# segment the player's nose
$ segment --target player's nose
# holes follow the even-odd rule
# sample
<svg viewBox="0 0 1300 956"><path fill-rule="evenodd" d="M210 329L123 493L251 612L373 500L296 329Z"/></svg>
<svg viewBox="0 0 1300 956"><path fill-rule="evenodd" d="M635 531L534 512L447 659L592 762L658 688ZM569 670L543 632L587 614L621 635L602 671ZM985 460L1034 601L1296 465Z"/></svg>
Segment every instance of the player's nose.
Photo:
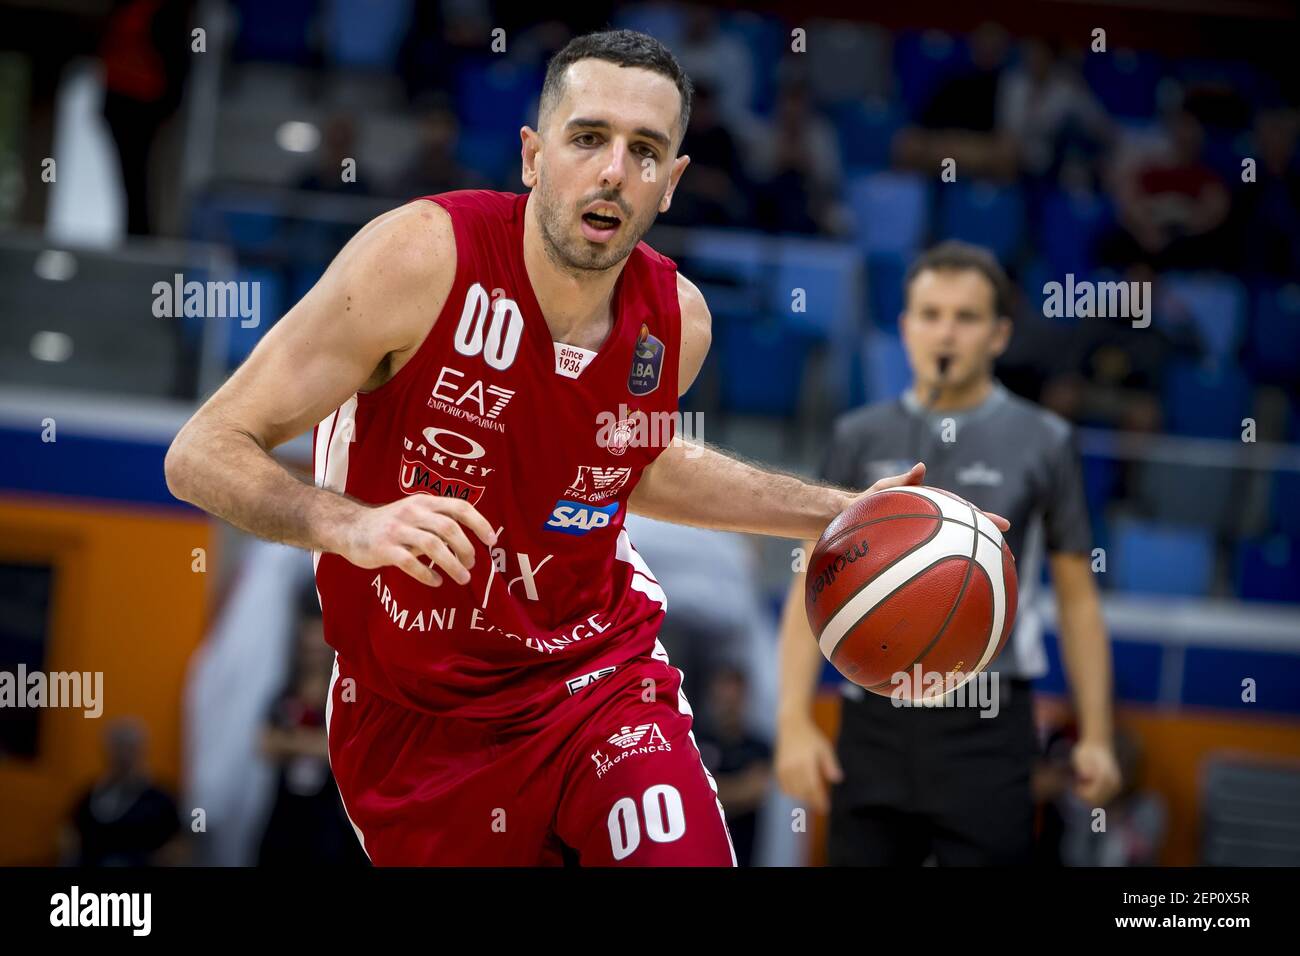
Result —
<svg viewBox="0 0 1300 956"><path fill-rule="evenodd" d="M615 139L611 144L608 160L601 172L601 185L605 188L621 188L624 183L626 174L625 166L628 154L626 146L621 140Z"/></svg>

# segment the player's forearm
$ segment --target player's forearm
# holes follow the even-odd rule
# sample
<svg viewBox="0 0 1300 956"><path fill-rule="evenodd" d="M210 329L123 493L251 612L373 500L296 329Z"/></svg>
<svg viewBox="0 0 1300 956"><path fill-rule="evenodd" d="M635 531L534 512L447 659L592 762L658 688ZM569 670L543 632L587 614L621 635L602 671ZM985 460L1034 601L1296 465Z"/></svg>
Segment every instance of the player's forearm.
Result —
<svg viewBox="0 0 1300 956"><path fill-rule="evenodd" d="M839 489L811 484L793 476L764 470L700 444L686 442L667 448L644 473L629 502L632 511L665 521L715 529L801 539L817 539L829 523L851 502L852 495Z"/></svg>
<svg viewBox="0 0 1300 956"><path fill-rule="evenodd" d="M796 573L783 610L780 628L778 653L779 670L778 723L810 720L812 715L812 707L823 658L807 620L803 596L805 577L804 573ZM811 553L812 542L805 542L805 554Z"/></svg>
<svg viewBox="0 0 1300 956"><path fill-rule="evenodd" d="M1099 601L1094 591L1091 595L1074 596L1060 600L1058 605L1059 631L1063 660L1075 703L1081 740L1110 744L1112 736L1112 686L1110 649Z"/></svg>
<svg viewBox="0 0 1300 956"><path fill-rule="evenodd" d="M168 487L176 497L189 502L236 527L261 538L311 550L327 552L339 550L340 536L359 509L365 505L301 481L277 462L250 435L224 427L192 420L178 435L167 454L165 468Z"/></svg>

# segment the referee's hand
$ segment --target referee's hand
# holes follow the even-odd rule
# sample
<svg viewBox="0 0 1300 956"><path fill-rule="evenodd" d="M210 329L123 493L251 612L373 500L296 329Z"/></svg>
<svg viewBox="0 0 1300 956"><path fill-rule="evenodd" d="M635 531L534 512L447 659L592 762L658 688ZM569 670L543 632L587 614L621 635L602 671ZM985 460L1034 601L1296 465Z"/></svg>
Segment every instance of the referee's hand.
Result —
<svg viewBox="0 0 1300 956"><path fill-rule="evenodd" d="M775 769L779 785L785 793L823 815L829 811L828 783L840 783L844 777L832 744L809 715L783 721L778 728L775 752Z"/></svg>

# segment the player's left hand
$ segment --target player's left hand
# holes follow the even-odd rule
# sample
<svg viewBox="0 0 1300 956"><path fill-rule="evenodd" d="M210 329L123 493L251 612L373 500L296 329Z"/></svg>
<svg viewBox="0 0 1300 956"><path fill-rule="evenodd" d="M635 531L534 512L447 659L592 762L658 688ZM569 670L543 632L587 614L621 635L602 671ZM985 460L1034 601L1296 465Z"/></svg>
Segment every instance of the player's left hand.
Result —
<svg viewBox="0 0 1300 956"><path fill-rule="evenodd" d="M907 473L880 479L859 496L857 500L877 492L900 486L923 484L926 471L925 463L916 463ZM997 526L1000 531L1005 532L1010 528L1010 522L1002 516L989 512L983 512Z"/></svg>
<svg viewBox="0 0 1300 956"><path fill-rule="evenodd" d="M1113 748L1108 743L1081 741L1075 745L1071 755L1071 761L1075 774L1075 795L1088 806L1099 807L1109 802L1120 789L1121 776Z"/></svg>

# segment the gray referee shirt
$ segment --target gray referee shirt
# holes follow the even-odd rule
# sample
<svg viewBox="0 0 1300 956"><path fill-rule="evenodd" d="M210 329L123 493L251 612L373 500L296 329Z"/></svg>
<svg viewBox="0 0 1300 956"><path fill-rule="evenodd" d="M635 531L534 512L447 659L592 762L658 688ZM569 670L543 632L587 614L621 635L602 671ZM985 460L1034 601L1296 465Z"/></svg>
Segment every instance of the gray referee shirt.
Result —
<svg viewBox="0 0 1300 956"><path fill-rule="evenodd" d="M822 480L852 488L866 488L881 477L902 473L918 460L927 463L926 484L956 493L982 509L1002 515L1012 523L1006 537L1016 559L1019 588L1016 628L1003 651L989 666L1008 677L1032 679L1046 674L1047 664L1042 641L1042 622L1034 607L1045 553L1091 553L1092 543L1081 466L1071 427L1064 419L1011 393L996 380L991 393L980 405L957 412L924 412L909 391L901 399L861 407L838 418L822 469Z"/></svg>

